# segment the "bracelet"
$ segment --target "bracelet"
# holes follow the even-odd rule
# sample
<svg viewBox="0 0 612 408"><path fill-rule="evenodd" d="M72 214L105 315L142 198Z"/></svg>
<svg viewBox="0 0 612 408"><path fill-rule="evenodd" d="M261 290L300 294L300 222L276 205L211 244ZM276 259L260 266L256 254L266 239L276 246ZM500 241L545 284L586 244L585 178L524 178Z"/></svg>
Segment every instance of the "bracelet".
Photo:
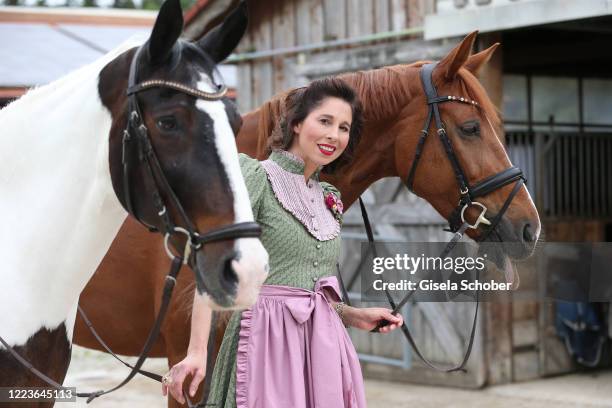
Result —
<svg viewBox="0 0 612 408"><path fill-rule="evenodd" d="M350 327L345 323L344 318L344 313L343 315L345 303L343 302L337 302L334 307L336 312L339 316L342 323L345 327L346 328Z"/></svg>

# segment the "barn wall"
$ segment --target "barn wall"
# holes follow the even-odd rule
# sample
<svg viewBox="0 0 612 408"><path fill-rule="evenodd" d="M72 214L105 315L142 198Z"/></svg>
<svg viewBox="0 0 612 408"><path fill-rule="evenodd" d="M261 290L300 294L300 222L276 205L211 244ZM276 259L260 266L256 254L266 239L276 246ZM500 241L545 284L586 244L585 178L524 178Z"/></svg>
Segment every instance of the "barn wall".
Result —
<svg viewBox="0 0 612 408"><path fill-rule="evenodd" d="M401 37L392 41L384 40L377 43L394 43L411 40L420 36L418 29L422 26L424 13L433 9L434 0L270 0L265 2L251 2L249 35L242 42L238 51L242 53L260 53L266 51L288 49L309 45L356 39L393 32L402 33ZM241 91L237 100L241 111L248 111L260 105L273 95L290 87L302 85L305 78L297 78L292 71L295 66L307 63L314 52L286 52L274 56L254 57L238 62L238 86ZM316 53L324 54L328 51L336 50L341 47L324 47ZM405 30L418 28L416 37L408 35ZM360 48L365 51L374 43L370 42ZM356 48L353 44L341 48ZM371 68L372 66L365 65L359 69ZM327 57L327 62L335 60Z"/></svg>

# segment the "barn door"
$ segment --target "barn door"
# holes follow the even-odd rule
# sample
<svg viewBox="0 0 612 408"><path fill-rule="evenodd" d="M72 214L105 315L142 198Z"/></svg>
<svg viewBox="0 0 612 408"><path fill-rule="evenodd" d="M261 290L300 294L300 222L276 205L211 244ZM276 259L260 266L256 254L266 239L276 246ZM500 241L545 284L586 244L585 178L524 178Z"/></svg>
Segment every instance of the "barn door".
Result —
<svg viewBox="0 0 612 408"><path fill-rule="evenodd" d="M468 363L467 373L446 374L426 368L414 354L400 330L386 335L376 334L350 329L350 333L359 355L366 375L372 377L429 384L440 384L465 387L479 387L485 383L485 371L482 347L482 322L479 321L471 357ZM452 235L441 230L447 223L427 202L408 192L398 178L381 180L370 187L362 196L367 207L376 241L425 242L447 242ZM473 317L474 303L464 303L423 302L405 305L404 317L423 355L437 364L447 366L455 365L462 360L468 341ZM361 259L361 242L368 242L357 202L346 212L342 231L343 249L341 261L341 272L354 306L369 307L389 307L384 302L360 302L361 282L358 273Z"/></svg>

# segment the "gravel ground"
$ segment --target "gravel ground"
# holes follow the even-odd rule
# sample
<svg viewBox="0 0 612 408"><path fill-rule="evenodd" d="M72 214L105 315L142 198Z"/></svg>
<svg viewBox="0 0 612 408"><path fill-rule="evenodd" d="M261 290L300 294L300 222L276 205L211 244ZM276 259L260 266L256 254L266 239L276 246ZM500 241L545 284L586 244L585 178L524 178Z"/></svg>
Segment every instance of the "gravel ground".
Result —
<svg viewBox="0 0 612 408"><path fill-rule="evenodd" d="M431 387L372 380L366 380L366 391L368 402L368 408L418 408L441 407L460 408L464 407L477 408L553 408L585 407L589 408L612 407L612 371L601 371L590 374L576 374L541 380L490 387L480 390L463 390L440 387ZM119 383L130 371L109 355L75 346L74 345L72 363L64 384L71 386L76 386L79 392L107 389ZM165 399L161 394L161 387L158 383L143 376L137 376L127 386L113 393L104 396L87 405L82 398L76 403L60 403L57 407L124 408L158 408L166 407ZM167 370L166 359L148 359L144 369L162 374ZM132 364L136 358L127 358Z"/></svg>

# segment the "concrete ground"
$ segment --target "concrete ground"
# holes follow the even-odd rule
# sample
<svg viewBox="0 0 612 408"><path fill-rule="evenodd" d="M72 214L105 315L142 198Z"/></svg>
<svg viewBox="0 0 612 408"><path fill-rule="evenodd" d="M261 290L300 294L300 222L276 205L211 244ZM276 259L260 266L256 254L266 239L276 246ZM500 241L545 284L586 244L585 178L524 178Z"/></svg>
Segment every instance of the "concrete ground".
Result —
<svg viewBox="0 0 612 408"><path fill-rule="evenodd" d="M490 387L480 390L462 390L449 388L421 386L373 380L366 380L366 391L369 408L421 408L438 407L461 408L465 407L476 408L560 408L579 407L589 408L612 407L612 370L586 374L576 374L541 380ZM110 388L120 382L130 371L109 355L75 346L73 350L73 360L65 382L66 386L76 386L79 392ZM55 405L59 407L121 408L125 407L136 408L161 408L166 406L165 398L161 394L161 385L143 376L138 376L124 388L86 404L82 398L76 403L63 403ZM166 361L162 359L149 359L145 365L145 369L162 374L167 370ZM128 358L131 363L135 362L135 358Z"/></svg>

